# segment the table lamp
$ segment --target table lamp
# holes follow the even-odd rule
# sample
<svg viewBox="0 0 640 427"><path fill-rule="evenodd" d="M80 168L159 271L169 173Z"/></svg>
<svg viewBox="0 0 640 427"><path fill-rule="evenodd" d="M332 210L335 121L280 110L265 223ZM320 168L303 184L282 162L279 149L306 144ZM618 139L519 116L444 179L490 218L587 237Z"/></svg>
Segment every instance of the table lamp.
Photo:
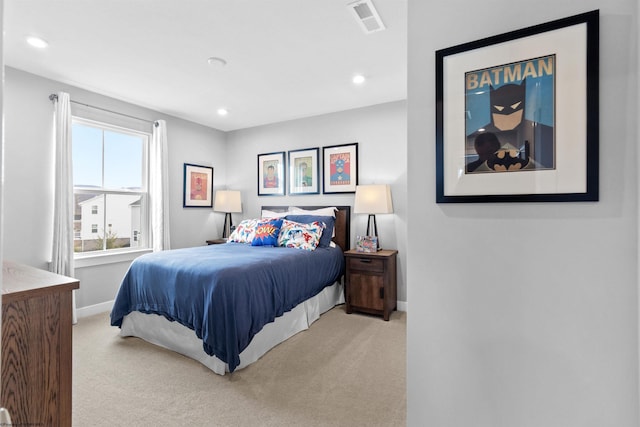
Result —
<svg viewBox="0 0 640 427"><path fill-rule="evenodd" d="M368 214L367 232L367 236L375 236L377 239L377 245L376 250L381 250L380 243L377 232L377 227L375 214L386 214L393 213L393 209L390 186L387 184L374 184L370 185L357 185L355 194L354 213L361 213Z"/></svg>
<svg viewBox="0 0 640 427"><path fill-rule="evenodd" d="M217 190L215 196L214 211L219 212L225 212L225 220L223 230L223 238L228 238L231 233L231 227L233 226L231 213L237 213L242 212L241 205L241 192L236 190Z"/></svg>

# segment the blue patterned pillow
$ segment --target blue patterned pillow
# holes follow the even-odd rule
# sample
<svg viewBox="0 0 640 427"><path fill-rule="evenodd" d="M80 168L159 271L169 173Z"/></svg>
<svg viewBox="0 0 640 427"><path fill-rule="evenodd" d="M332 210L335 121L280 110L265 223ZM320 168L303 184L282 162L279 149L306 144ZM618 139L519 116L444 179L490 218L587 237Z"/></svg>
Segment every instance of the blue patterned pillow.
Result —
<svg viewBox="0 0 640 427"><path fill-rule="evenodd" d="M251 244L254 246L278 246L278 239L283 220L281 219L271 219L269 220L263 220L258 222L255 229L255 234Z"/></svg>

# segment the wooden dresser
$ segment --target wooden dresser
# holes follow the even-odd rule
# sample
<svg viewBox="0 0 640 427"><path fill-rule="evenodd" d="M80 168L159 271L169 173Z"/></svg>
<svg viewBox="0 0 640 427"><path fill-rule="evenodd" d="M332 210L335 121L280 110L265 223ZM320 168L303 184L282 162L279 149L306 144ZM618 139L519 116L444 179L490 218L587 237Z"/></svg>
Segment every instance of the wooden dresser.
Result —
<svg viewBox="0 0 640 427"><path fill-rule="evenodd" d="M2 282L1 398L0 405L9 410L13 425L72 426L72 290L79 288L79 280L4 260Z"/></svg>

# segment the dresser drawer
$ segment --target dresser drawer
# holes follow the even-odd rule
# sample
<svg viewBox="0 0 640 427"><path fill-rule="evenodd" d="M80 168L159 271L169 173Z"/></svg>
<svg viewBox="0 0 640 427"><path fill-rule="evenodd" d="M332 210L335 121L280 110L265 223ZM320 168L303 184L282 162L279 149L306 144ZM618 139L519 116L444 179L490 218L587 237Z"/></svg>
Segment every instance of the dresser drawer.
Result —
<svg viewBox="0 0 640 427"><path fill-rule="evenodd" d="M384 272L384 265L385 261L384 259L363 257L348 257L348 265L349 269L353 270L368 271L373 272L380 273Z"/></svg>

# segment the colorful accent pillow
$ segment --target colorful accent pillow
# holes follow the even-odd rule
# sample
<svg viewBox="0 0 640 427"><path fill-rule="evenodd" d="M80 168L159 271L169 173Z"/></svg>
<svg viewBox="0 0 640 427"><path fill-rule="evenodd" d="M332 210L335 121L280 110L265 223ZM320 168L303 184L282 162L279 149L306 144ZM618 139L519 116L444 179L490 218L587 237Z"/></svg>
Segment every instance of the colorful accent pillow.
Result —
<svg viewBox="0 0 640 427"><path fill-rule="evenodd" d="M315 222L319 222L324 224L324 229L318 245L320 247L329 247L331 243L332 238L335 224L335 218L328 216L306 215L296 215L298 214L290 215L285 216L285 219L296 222L301 223L307 224Z"/></svg>
<svg viewBox="0 0 640 427"><path fill-rule="evenodd" d="M256 226L255 235L251 243L254 246L278 246L278 239L283 220L281 219L271 219L269 220L260 220Z"/></svg>
<svg viewBox="0 0 640 427"><path fill-rule="evenodd" d="M300 223L284 219L278 240L278 245L290 248L302 249L311 251L315 250L319 243L323 231L325 227L323 223L317 221L309 224Z"/></svg>
<svg viewBox="0 0 640 427"><path fill-rule="evenodd" d="M230 235L228 241L232 242L243 243L251 243L255 235L256 227L258 223L258 219L246 219L241 222Z"/></svg>

